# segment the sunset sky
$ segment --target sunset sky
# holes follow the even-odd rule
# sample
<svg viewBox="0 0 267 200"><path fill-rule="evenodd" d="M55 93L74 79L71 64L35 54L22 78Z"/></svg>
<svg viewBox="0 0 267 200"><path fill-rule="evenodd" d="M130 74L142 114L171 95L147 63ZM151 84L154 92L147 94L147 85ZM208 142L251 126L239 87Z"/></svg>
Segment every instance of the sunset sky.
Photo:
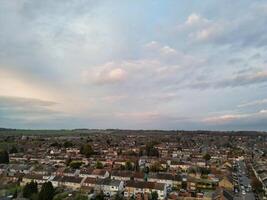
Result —
<svg viewBox="0 0 267 200"><path fill-rule="evenodd" d="M267 0L207 0L203 1L189 0L133 0L57 0L0 0L0 127L41 129L76 128L112 128L135 129L199 129L222 130L267 130Z"/></svg>

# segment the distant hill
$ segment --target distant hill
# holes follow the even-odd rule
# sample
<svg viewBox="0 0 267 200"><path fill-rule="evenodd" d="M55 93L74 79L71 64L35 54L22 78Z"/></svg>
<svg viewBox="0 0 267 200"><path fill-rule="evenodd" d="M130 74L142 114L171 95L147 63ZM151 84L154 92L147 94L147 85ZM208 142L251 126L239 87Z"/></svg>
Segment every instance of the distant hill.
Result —
<svg viewBox="0 0 267 200"><path fill-rule="evenodd" d="M267 132L255 131L218 131L198 130L194 130L190 131L186 130L135 130L113 129L88 129L84 128L80 129L68 129L48 130L44 130L23 129L1 128L0 127L0 131L3 136L4 134L11 135L64 135L71 135L75 134L79 135L94 134L136 134L140 135L144 134L148 135L173 134L179 134L184 135L182 134L191 135L189 134L196 135L194 134L203 135L211 135L209 136L215 135L219 135L224 136L228 135L237 136L267 136Z"/></svg>

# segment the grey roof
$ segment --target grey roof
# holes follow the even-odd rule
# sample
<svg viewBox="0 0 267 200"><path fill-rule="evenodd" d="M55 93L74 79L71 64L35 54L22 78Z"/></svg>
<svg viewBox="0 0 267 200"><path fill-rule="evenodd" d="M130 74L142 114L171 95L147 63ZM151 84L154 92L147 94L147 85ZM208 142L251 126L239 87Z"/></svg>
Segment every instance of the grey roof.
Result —
<svg viewBox="0 0 267 200"><path fill-rule="evenodd" d="M120 185L121 181L117 180L113 180L108 178L106 179L98 179L97 182L98 185L105 185L114 186L118 187Z"/></svg>

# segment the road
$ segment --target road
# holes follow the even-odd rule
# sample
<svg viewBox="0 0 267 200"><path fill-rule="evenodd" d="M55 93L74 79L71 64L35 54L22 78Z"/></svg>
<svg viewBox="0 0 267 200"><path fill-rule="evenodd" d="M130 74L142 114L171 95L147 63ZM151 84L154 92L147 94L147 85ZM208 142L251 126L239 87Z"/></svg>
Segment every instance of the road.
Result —
<svg viewBox="0 0 267 200"><path fill-rule="evenodd" d="M255 198L254 194L251 190L251 181L248 177L247 174L246 165L244 161L237 161L237 173L238 181L239 191L236 196L235 199L236 200L255 200Z"/></svg>

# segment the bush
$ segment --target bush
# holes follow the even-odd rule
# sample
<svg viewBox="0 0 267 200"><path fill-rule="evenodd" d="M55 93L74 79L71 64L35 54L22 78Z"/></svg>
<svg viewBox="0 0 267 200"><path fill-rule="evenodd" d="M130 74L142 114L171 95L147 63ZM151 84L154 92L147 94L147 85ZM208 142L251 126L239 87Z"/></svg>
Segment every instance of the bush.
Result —
<svg viewBox="0 0 267 200"><path fill-rule="evenodd" d="M74 169L79 169L80 167L83 163L84 162L78 161L73 161L71 162L70 162L69 166Z"/></svg>
<svg viewBox="0 0 267 200"><path fill-rule="evenodd" d="M87 157L89 157L94 154L94 152L91 146L92 145L86 144L84 146L83 144L81 148L80 149L80 153L86 156Z"/></svg>
<svg viewBox="0 0 267 200"><path fill-rule="evenodd" d="M0 164L5 163L3 164L8 164L9 162L9 155L7 151L5 150L0 150Z"/></svg>
<svg viewBox="0 0 267 200"><path fill-rule="evenodd" d="M95 165L95 168L98 169L103 169L104 166L103 165L101 162L97 161Z"/></svg>
<svg viewBox="0 0 267 200"><path fill-rule="evenodd" d="M30 198L34 195L32 194L37 194L38 192L38 187L36 182L31 181L31 182L26 184L23 189L23 197L28 198Z"/></svg>
<svg viewBox="0 0 267 200"><path fill-rule="evenodd" d="M54 196L55 190L54 192L54 188L51 182L47 182L43 184L41 190L39 194L39 196L38 200L52 200Z"/></svg>

